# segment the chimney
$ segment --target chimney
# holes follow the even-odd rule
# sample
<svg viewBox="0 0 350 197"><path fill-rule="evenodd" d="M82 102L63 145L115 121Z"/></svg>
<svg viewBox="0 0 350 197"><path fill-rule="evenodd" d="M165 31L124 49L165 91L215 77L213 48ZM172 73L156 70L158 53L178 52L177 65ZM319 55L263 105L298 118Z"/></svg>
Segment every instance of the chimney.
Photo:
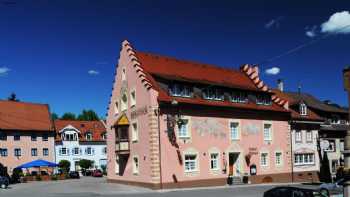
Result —
<svg viewBox="0 0 350 197"><path fill-rule="evenodd" d="M284 83L282 79L278 79L277 82L278 88L282 93L284 90Z"/></svg>

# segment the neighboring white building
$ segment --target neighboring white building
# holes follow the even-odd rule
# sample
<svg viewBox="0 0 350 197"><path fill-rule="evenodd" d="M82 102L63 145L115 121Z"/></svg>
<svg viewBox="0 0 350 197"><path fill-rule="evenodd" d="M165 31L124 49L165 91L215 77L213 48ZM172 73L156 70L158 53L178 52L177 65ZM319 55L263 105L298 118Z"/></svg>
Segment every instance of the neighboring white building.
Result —
<svg viewBox="0 0 350 197"><path fill-rule="evenodd" d="M79 160L86 159L94 161L94 168L101 169L101 166L107 166L107 157L106 134L106 129L104 123L101 121L82 121L60 120L55 120L56 134L55 150L56 160L57 164L62 160L69 160L71 164L70 171L80 171Z"/></svg>

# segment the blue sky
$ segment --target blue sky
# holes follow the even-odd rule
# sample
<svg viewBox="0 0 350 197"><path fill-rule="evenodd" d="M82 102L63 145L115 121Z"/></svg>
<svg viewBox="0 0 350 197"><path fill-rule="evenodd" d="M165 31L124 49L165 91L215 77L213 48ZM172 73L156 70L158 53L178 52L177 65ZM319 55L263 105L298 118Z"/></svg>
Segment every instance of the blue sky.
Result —
<svg viewBox="0 0 350 197"><path fill-rule="evenodd" d="M250 1L223 1L207 2L198 0L194 1L114 1L99 0L93 1L68 0L54 1L40 0L32 1L0 0L0 98L5 99L14 91L21 101L49 103L52 111L61 114L68 111L78 113L84 108L93 109L101 116L105 115L111 92L114 70L122 41L127 38L136 49L185 59L236 68L245 63L255 64L260 63L263 80L274 87L278 78L284 79L286 90L296 91L299 83L303 92L308 92L323 100L328 99L342 105L348 105L342 82L342 69L350 63L349 49L350 43L350 28L338 29L343 25L350 25L349 1ZM269 60L303 44L307 45L272 61ZM265 70L273 68L268 75Z"/></svg>

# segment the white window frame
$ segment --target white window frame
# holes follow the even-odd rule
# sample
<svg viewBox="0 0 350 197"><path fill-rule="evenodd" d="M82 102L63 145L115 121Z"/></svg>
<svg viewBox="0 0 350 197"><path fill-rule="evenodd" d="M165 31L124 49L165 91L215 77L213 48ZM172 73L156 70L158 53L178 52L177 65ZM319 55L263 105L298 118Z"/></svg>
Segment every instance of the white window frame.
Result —
<svg viewBox="0 0 350 197"><path fill-rule="evenodd" d="M108 151L107 147L103 147L102 149L102 153L103 155L107 155Z"/></svg>
<svg viewBox="0 0 350 197"><path fill-rule="evenodd" d="M61 147L60 150L61 155L66 156L67 156L69 151L68 148L64 147ZM63 153L63 150L65 150L65 153Z"/></svg>
<svg viewBox="0 0 350 197"><path fill-rule="evenodd" d="M221 89L217 88L209 87L211 88L206 88L203 95L204 99L210 100L223 101L224 99L224 93Z"/></svg>
<svg viewBox="0 0 350 197"><path fill-rule="evenodd" d="M133 164L133 173L134 175L138 175L139 173L140 162L139 157L138 155L134 155L133 158L132 162Z"/></svg>
<svg viewBox="0 0 350 197"><path fill-rule="evenodd" d="M183 139L187 139L191 137L190 130L190 118L188 117L182 117L184 118L180 118L185 122L187 123L180 124L182 125L177 124L177 131L178 129L177 133L178 138ZM185 127L186 133L181 130Z"/></svg>
<svg viewBox="0 0 350 197"><path fill-rule="evenodd" d="M17 157L21 157L22 156L22 152L21 148L15 148L14 151L14 156ZM20 154L17 154L18 153Z"/></svg>
<svg viewBox="0 0 350 197"><path fill-rule="evenodd" d="M260 155L260 166L263 167L268 167L269 165L269 153L267 152L261 152ZM263 161L263 155L266 155L266 158L264 164Z"/></svg>
<svg viewBox="0 0 350 197"><path fill-rule="evenodd" d="M233 121L229 121L230 137L231 141L238 140L240 139L240 121L232 120ZM237 124L236 136L233 135L234 133L232 125L235 125L233 124Z"/></svg>
<svg viewBox="0 0 350 197"><path fill-rule="evenodd" d="M128 100L129 100L127 92L125 92L121 95L120 99L121 111L126 111L128 108ZM125 95L126 101L123 100L123 99Z"/></svg>
<svg viewBox="0 0 350 197"><path fill-rule="evenodd" d="M126 79L126 68L124 67L122 67L122 81L125 81Z"/></svg>
<svg viewBox="0 0 350 197"><path fill-rule="evenodd" d="M298 143L302 143L302 137L303 139L302 134L302 130L295 130L295 142Z"/></svg>
<svg viewBox="0 0 350 197"><path fill-rule="evenodd" d="M38 156L38 149L36 148L31 148L31 156L34 157ZM33 155L33 153L34 153L34 154Z"/></svg>
<svg viewBox="0 0 350 197"><path fill-rule="evenodd" d="M210 160L209 167L210 165L210 170L215 171L220 170L220 156L219 152L211 152L209 156L210 156ZM214 155L216 155L216 158L211 157ZM216 167L212 167L215 166L212 164L216 163Z"/></svg>
<svg viewBox="0 0 350 197"><path fill-rule="evenodd" d="M137 142L139 139L139 132L138 128L139 129L138 123L139 122L135 121L131 123L132 142ZM134 125L136 125L136 130L134 126Z"/></svg>
<svg viewBox="0 0 350 197"><path fill-rule="evenodd" d="M136 92L136 88L133 88L130 92L130 107L135 107L136 105L136 95L137 97Z"/></svg>
<svg viewBox="0 0 350 197"><path fill-rule="evenodd" d="M281 167L279 166L283 166L283 152L281 151L276 151L275 154L275 165ZM280 160L278 164L277 154L280 154L280 159L279 157Z"/></svg>
<svg viewBox="0 0 350 197"><path fill-rule="evenodd" d="M185 153L184 156L184 172L186 173L197 172L199 170L198 165L198 154L196 153ZM186 158L187 156L194 156L195 158L196 159L186 160Z"/></svg>
<svg viewBox="0 0 350 197"><path fill-rule="evenodd" d="M236 92L232 92L231 97L231 102L238 103L247 103L248 99L247 94L246 92L238 91L234 91Z"/></svg>
<svg viewBox="0 0 350 197"><path fill-rule="evenodd" d="M265 142L271 142L273 138L273 126L272 122L264 122L263 125L263 138ZM269 132L267 137L266 134L265 125L269 125L270 126L269 128Z"/></svg>
<svg viewBox="0 0 350 197"><path fill-rule="evenodd" d="M311 130L306 130L305 135L306 135L305 139L306 137L306 142L308 143L312 143L313 141L313 134Z"/></svg>
<svg viewBox="0 0 350 197"><path fill-rule="evenodd" d="M119 114L119 104L117 100L114 104L114 113L115 115Z"/></svg>
<svg viewBox="0 0 350 197"><path fill-rule="evenodd" d="M305 103L300 103L300 115L305 116L307 115L307 107Z"/></svg>
<svg viewBox="0 0 350 197"><path fill-rule="evenodd" d="M73 155L80 155L80 148L78 147L74 147L72 150ZM78 149L78 153L75 152L76 149Z"/></svg>
<svg viewBox="0 0 350 197"><path fill-rule="evenodd" d="M42 152L43 150L43 156L49 156L49 149L47 148L43 148ZM47 152L47 153L44 152L48 151Z"/></svg>
<svg viewBox="0 0 350 197"><path fill-rule="evenodd" d="M87 133L86 131L85 138L87 141L92 141L93 140L93 136L92 132L88 131ZM88 136L89 136L89 137L88 138Z"/></svg>
<svg viewBox="0 0 350 197"><path fill-rule="evenodd" d="M294 156L293 161L295 166L302 165L314 165L315 163L315 153L295 153Z"/></svg>
<svg viewBox="0 0 350 197"><path fill-rule="evenodd" d="M86 147L86 154L90 156L93 155L93 148L91 147ZM90 154L88 150L90 149L90 151L91 149Z"/></svg>

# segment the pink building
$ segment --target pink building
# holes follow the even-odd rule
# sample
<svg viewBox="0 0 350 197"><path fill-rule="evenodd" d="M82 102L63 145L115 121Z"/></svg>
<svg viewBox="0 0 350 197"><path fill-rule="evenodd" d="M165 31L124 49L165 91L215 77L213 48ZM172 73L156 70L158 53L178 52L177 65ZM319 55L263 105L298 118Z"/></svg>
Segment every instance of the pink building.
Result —
<svg viewBox="0 0 350 197"><path fill-rule="evenodd" d="M48 105L11 101L1 101L0 102L0 163L7 167L10 174L14 168L24 163L39 159L41 159L53 162L55 157L54 150L54 138L55 134Z"/></svg>
<svg viewBox="0 0 350 197"><path fill-rule="evenodd" d="M139 185L156 189L180 187L189 187L215 185L225 185L229 176L234 183L245 181L252 183L271 182L289 182L291 175L291 148L290 129L288 123L290 119L290 113L288 109L288 102L274 95L269 89L259 78L258 68L246 64L239 69L230 69L141 52L134 50L128 42L124 40L117 66L107 118L108 176L110 182Z"/></svg>

